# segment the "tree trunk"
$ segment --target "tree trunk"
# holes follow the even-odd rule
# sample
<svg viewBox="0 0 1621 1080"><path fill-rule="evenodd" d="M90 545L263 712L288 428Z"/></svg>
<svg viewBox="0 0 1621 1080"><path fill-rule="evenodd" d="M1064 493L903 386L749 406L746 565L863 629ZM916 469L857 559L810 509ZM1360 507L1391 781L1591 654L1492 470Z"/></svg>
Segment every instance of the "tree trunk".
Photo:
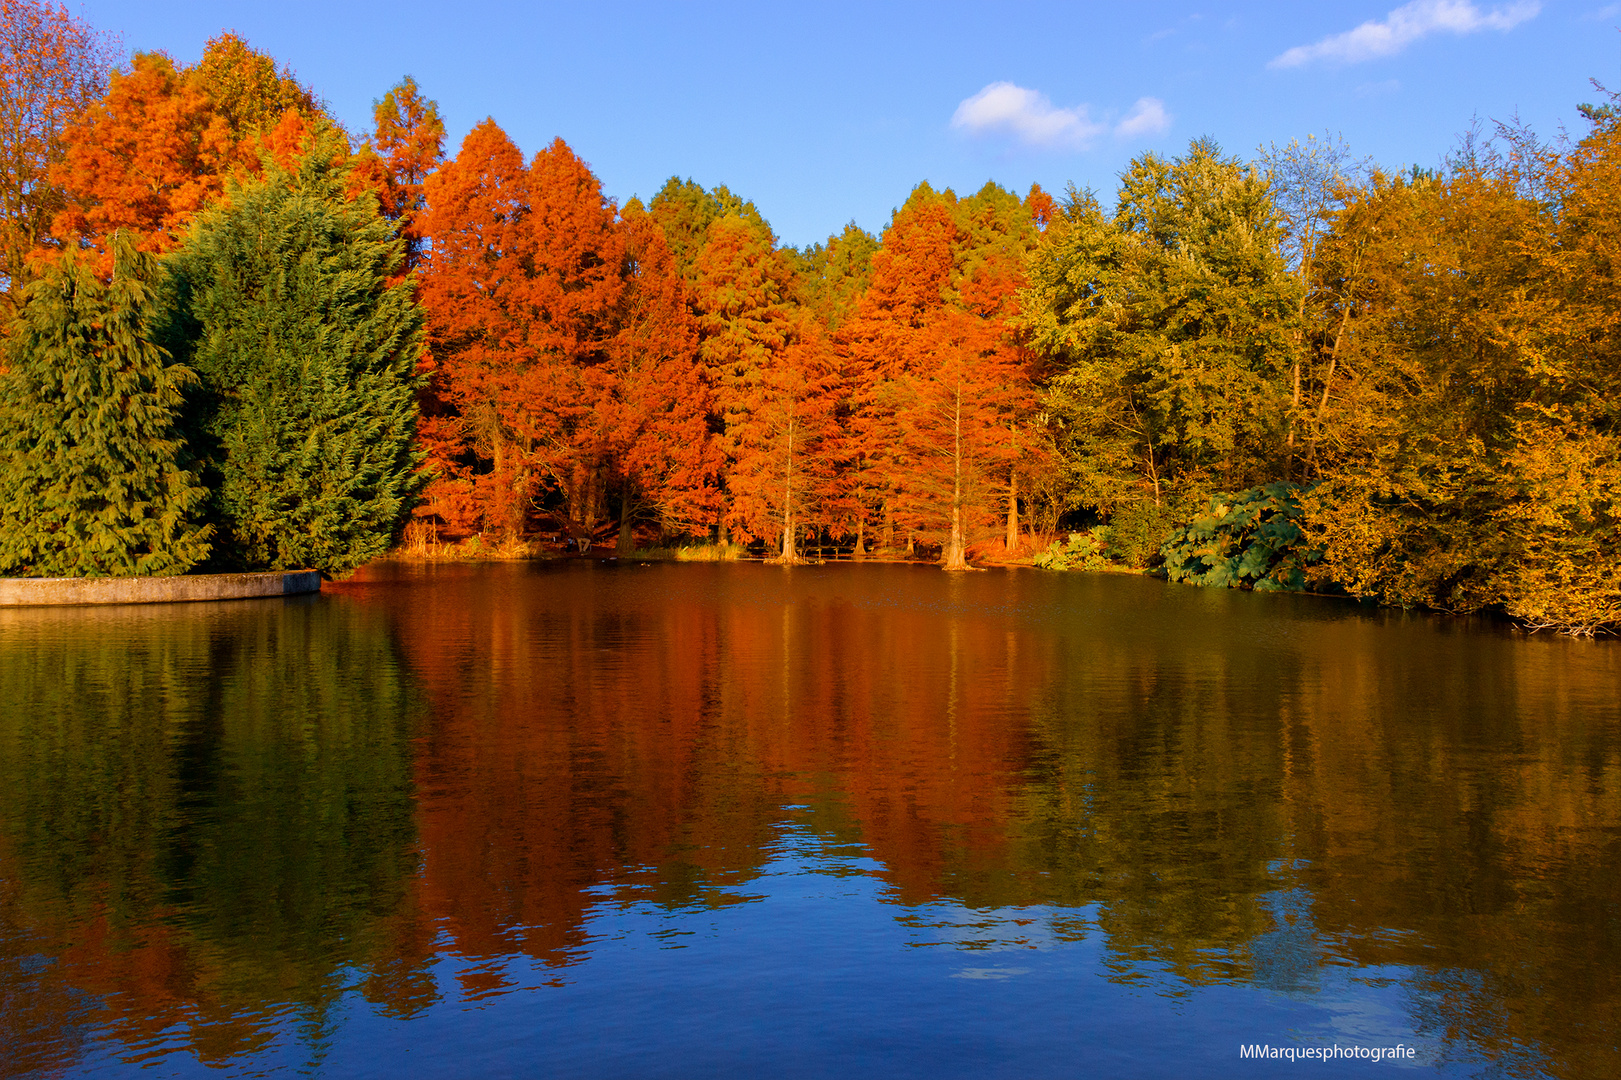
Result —
<svg viewBox="0 0 1621 1080"><path fill-rule="evenodd" d="M864 518L858 518L856 526L855 542L852 553L852 558L864 558L867 553L864 544Z"/></svg>
<svg viewBox="0 0 1621 1080"><path fill-rule="evenodd" d="M1005 547L1010 553L1018 547L1018 517L1017 508L1016 475L1010 466L1007 519L1005 541Z"/></svg>
<svg viewBox="0 0 1621 1080"><path fill-rule="evenodd" d="M784 523L780 561L786 565L794 565L801 562L797 550L792 510L793 504L793 463L795 428L793 408L790 402L787 436L787 447L783 509Z"/></svg>
<svg viewBox="0 0 1621 1080"><path fill-rule="evenodd" d="M516 507L519 501L516 477L508 474L505 440L498 435L494 440L493 451L493 466L497 490L504 490L504 494L501 498L500 520L499 524L503 543L514 541L519 530L515 527Z"/></svg>
<svg viewBox="0 0 1621 1080"><path fill-rule="evenodd" d="M953 456L954 474L950 533L944 556L944 568L949 571L960 571L969 569L965 556L965 541L962 518L962 447L961 416L961 386L959 381L955 398Z"/></svg>
<svg viewBox="0 0 1621 1080"><path fill-rule="evenodd" d="M785 564L797 564L801 561L797 553L796 537L790 511L785 517L785 521L782 542L781 562Z"/></svg>
<svg viewBox="0 0 1621 1080"><path fill-rule="evenodd" d="M597 500L595 470L588 470L585 474L581 502L577 512L583 534L581 542L583 550L589 551L593 539L595 519L595 508Z"/></svg>
<svg viewBox="0 0 1621 1080"><path fill-rule="evenodd" d="M627 483L621 494L620 521L616 550L621 555L627 554L633 549L634 539L632 526L634 503Z"/></svg>

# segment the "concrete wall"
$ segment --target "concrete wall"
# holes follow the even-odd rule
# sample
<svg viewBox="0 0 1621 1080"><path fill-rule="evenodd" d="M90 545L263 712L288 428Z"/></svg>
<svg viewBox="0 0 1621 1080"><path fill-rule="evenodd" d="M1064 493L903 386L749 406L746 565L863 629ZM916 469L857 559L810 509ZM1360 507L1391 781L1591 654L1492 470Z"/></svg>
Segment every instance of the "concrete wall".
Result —
<svg viewBox="0 0 1621 1080"><path fill-rule="evenodd" d="M156 577L86 578L0 578L0 607L159 603L249 598L319 592L322 580L318 571L279 572Z"/></svg>

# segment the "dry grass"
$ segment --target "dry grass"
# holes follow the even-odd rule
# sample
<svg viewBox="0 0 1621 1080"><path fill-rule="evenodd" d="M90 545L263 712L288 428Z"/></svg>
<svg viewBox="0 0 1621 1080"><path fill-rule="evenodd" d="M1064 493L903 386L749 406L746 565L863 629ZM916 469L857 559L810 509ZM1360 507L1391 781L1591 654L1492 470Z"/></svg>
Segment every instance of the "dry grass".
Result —
<svg viewBox="0 0 1621 1080"><path fill-rule="evenodd" d="M707 562L736 561L747 557L747 548L742 545L730 544L703 544L668 548L633 549L622 557L628 560L657 561Z"/></svg>
<svg viewBox="0 0 1621 1080"><path fill-rule="evenodd" d="M391 552L391 557L411 561L508 560L542 559L555 557L541 542L512 538L496 541L477 535L449 543L439 536L437 525L417 518L406 525L401 545Z"/></svg>

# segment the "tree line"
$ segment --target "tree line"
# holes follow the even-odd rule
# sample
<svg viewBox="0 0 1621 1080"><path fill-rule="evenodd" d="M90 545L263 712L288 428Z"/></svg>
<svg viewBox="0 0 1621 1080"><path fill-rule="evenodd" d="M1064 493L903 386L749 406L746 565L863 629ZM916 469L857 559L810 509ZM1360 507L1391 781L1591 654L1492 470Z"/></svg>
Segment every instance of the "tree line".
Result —
<svg viewBox="0 0 1621 1080"><path fill-rule="evenodd" d="M583 541L614 531L621 550L670 538L757 543L793 563L807 540L845 544L855 555L925 553L958 570L975 554L1029 557L1047 565L1159 564L1176 580L1264 588L1331 588L1393 604L1504 611L1527 624L1591 633L1621 623L1614 288L1616 113L1585 106L1586 136L1546 145L1521 129L1468 138L1439 169L1392 172L1353 159L1333 138L1266 148L1246 163L1203 138L1178 155L1143 154L1124 172L1112 204L1090 191L1013 193L993 183L966 197L920 183L877 237L854 226L802 250L783 244L751 201L675 177L649 198L617 203L561 138L527 158L492 118L476 125L450 155L437 105L408 77L377 102L370 132L348 133L288 70L226 33L191 67L152 52L115 68L108 43L49 3L2 0L8 123L0 275L11 316L6 356L4 572L166 573L201 567L314 565L339 574L388 547L408 520L445 535L520 541L544 523Z"/></svg>

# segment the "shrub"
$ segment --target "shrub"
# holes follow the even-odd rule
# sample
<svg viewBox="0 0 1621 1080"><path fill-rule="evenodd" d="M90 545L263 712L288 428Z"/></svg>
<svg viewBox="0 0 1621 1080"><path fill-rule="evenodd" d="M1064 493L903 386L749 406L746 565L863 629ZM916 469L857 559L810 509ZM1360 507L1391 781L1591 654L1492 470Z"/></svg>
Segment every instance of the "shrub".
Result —
<svg viewBox="0 0 1621 1080"><path fill-rule="evenodd" d="M1230 496L1212 497L1207 512L1174 533L1161 549L1165 572L1169 580L1210 587L1250 587L1258 591L1302 590L1306 583L1306 568L1322 560L1322 550L1309 548L1299 524L1303 512L1294 485L1277 481Z"/></svg>
<svg viewBox="0 0 1621 1080"><path fill-rule="evenodd" d="M1103 534L1105 555L1134 568L1144 568L1152 563L1175 528L1179 515L1173 506L1143 502L1120 507L1112 515Z"/></svg>
<svg viewBox="0 0 1621 1080"><path fill-rule="evenodd" d="M1104 552L1107 526L1095 526L1087 532L1070 533L1065 541L1056 540L1044 551L1036 553L1032 559L1033 565L1039 568L1060 571L1074 570L1095 571L1104 569L1107 564Z"/></svg>

